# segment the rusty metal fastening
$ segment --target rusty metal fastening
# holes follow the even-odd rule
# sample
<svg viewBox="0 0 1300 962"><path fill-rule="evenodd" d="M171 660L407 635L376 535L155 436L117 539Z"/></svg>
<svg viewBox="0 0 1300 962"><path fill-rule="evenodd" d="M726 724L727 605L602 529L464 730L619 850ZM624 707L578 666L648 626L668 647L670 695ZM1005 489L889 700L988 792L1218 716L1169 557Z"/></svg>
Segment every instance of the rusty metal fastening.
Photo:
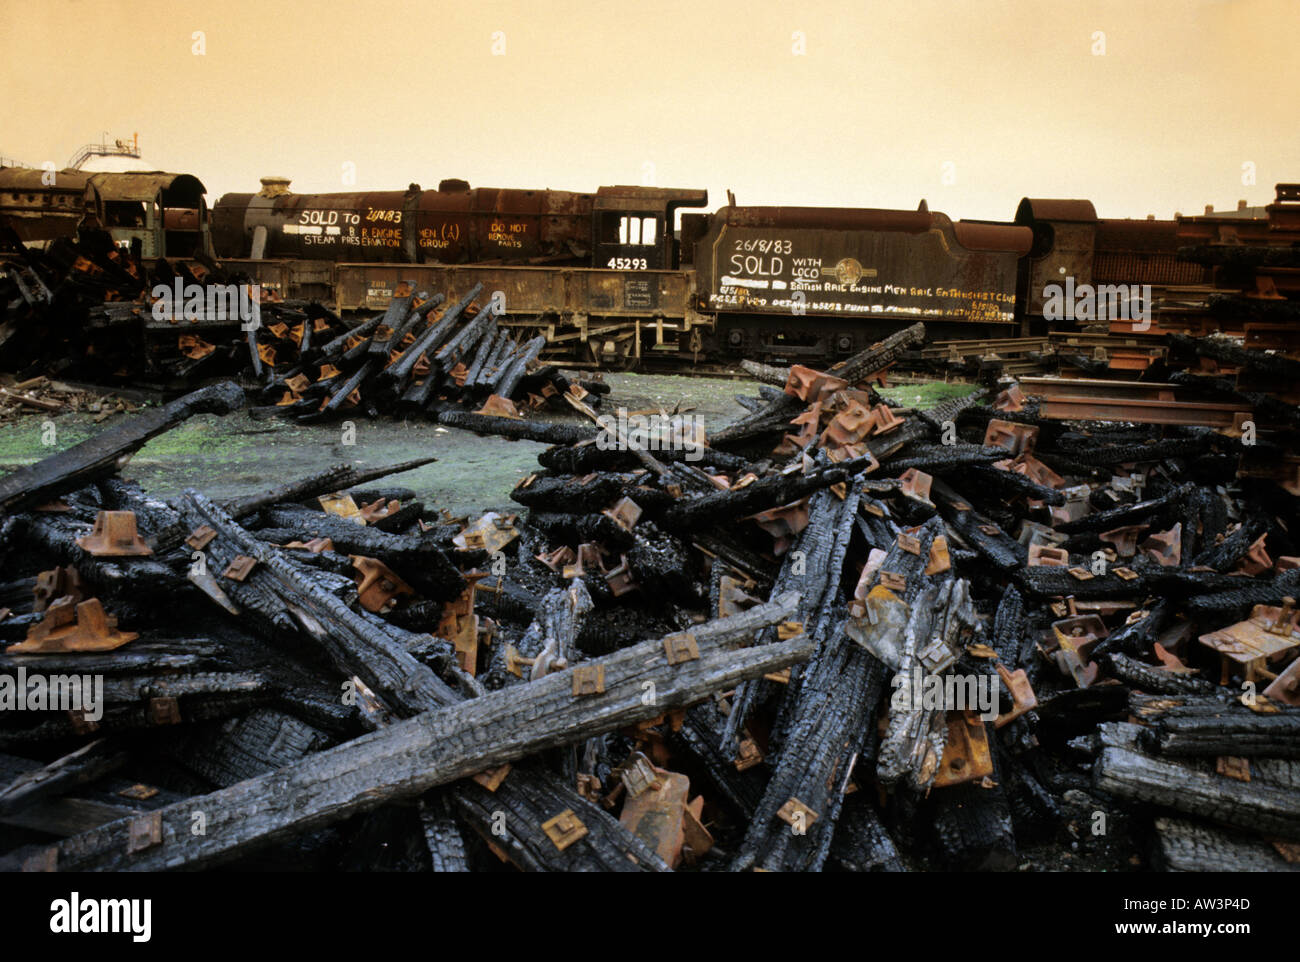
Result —
<svg viewBox="0 0 1300 962"><path fill-rule="evenodd" d="M138 536L136 518L133 511L101 511L97 514L91 534L77 538L76 543L94 557L124 557L153 555L153 550Z"/></svg>
<svg viewBox="0 0 1300 962"><path fill-rule="evenodd" d="M54 601L47 609L44 620L30 626L25 640L6 649L9 654L49 653L56 652L93 652L114 650L137 638L138 633L118 631L116 618L106 614L99 599L91 598L78 603L68 596Z"/></svg>

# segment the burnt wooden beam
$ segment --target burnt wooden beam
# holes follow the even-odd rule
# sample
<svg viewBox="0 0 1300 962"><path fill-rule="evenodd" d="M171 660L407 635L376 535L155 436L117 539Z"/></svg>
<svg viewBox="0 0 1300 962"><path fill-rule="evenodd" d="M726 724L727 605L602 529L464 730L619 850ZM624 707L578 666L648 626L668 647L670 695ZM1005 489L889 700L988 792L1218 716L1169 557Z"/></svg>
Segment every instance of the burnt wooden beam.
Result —
<svg viewBox="0 0 1300 962"><path fill-rule="evenodd" d="M477 350L468 368L464 384L465 389L472 389L476 386L485 367L494 353L499 347L503 338L509 339L508 331L499 330L498 323L494 320L487 333L481 340Z"/></svg>
<svg viewBox="0 0 1300 962"><path fill-rule="evenodd" d="M1257 712L1235 701L1228 701L1218 695L1192 693L1187 697L1175 699L1144 698L1136 694L1130 698L1131 709L1149 726L1139 735L1139 746L1164 755L1193 756L1218 756L1222 755L1300 759L1300 710L1282 705L1271 706L1277 710L1266 713Z"/></svg>
<svg viewBox="0 0 1300 962"><path fill-rule="evenodd" d="M808 663L789 684L776 725L782 741L772 775L731 866L732 870L818 871L825 863L850 777L864 747L874 713L884 691L887 672L878 660L845 634L840 577L862 492L856 486L841 503L831 493L820 494L822 526L809 545L824 556L808 558L808 570L818 572L812 597L801 604L801 615L819 645ZM939 526L935 521L920 537L924 557ZM892 554L885 564L901 560Z"/></svg>
<svg viewBox="0 0 1300 962"><path fill-rule="evenodd" d="M907 871L894 841L870 802L861 797L861 792L847 799L835 831L830 850L830 861L846 871L860 872L902 872Z"/></svg>
<svg viewBox="0 0 1300 962"><path fill-rule="evenodd" d="M1195 674L1172 672L1147 664L1117 650L1104 655L1104 662L1114 676L1128 685L1146 692L1173 694L1201 693L1206 694L1216 691L1217 685Z"/></svg>
<svg viewBox="0 0 1300 962"><path fill-rule="evenodd" d="M1066 596L1070 595L1084 599L1141 598L1147 596L1148 590L1145 579L1141 576L1127 580L1113 573L1115 565L1108 568L1106 574L1079 579L1069 573L1070 569L1057 566L1037 566L1020 568L1012 573L1014 580L1025 594L1037 597ZM1089 569L1085 573L1091 575Z"/></svg>
<svg viewBox="0 0 1300 962"><path fill-rule="evenodd" d="M225 648L205 638L158 639L150 637L138 639L125 647L106 652L82 652L0 655L0 674L10 674L20 667L28 668L28 672L101 674L105 675L162 673L170 671L215 669L226 662Z"/></svg>
<svg viewBox="0 0 1300 962"><path fill-rule="evenodd" d="M103 715L94 722L96 732L103 734L148 730L183 723L195 723L239 715L270 701L276 695L266 675L250 672L204 672L183 674L171 673L148 677L112 677L105 679ZM14 729L0 727L0 750L32 750L44 745L83 738L86 732L86 722L65 712L49 712L44 720L33 726Z"/></svg>
<svg viewBox="0 0 1300 962"><path fill-rule="evenodd" d="M270 527L252 532L259 541L283 542L315 538L328 538L333 542L335 552L342 555L360 555L379 559L437 600L449 600L465 589L465 579L432 534L393 535L373 525L359 525L349 520L310 509L277 507L265 510L261 516Z"/></svg>
<svg viewBox="0 0 1300 962"><path fill-rule="evenodd" d="M332 823L396 799L412 797L441 785L545 750L648 719L695 702L746 679L779 670L808 658L813 644L804 634L770 645L739 649L760 629L788 617L799 599L794 592L775 602L697 627L693 632L700 657L669 666L664 639L648 641L581 666L582 675L568 671L410 718L305 758L280 770L152 812L149 835L160 840L143 848L129 840L142 834L129 818L60 842L51 856L58 870L157 870L210 865L239 856L258 846ZM191 834L193 811L206 815L206 835ZM599 685L603 675L604 692L576 696L573 689ZM645 683L651 684L655 698L647 700Z"/></svg>
<svg viewBox="0 0 1300 962"><path fill-rule="evenodd" d="M656 852L602 808L585 799L565 784L550 785L546 779L526 776L544 774L530 765L520 772L511 771L493 792L473 781L463 780L447 790L458 812L496 850L521 870L552 872L593 871L608 872L671 871ZM569 811L582 826L583 834L561 850L542 826Z"/></svg>
<svg viewBox="0 0 1300 962"><path fill-rule="evenodd" d="M120 744L109 739L100 738L34 771L23 773L7 785L0 787L0 816L8 816L35 803L66 792L75 787L95 780L122 766L130 755Z"/></svg>
<svg viewBox="0 0 1300 962"><path fill-rule="evenodd" d="M1300 795L1293 790L1255 781L1246 783L1176 759L1153 756L1113 744L1102 749L1093 770L1094 787L1125 801L1148 803L1231 827L1293 841L1300 840Z"/></svg>
<svg viewBox="0 0 1300 962"><path fill-rule="evenodd" d="M829 492L819 492L810 499L808 524L799 534L793 549L786 553L773 583L772 596L791 590L798 590L802 596L797 616L809 629L824 612L832 612L838 597L838 577L851 528L862 497L861 485L855 484L842 502ZM768 681L756 680L738 688L723 730L720 751L734 753L738 748L742 729L756 704L770 690Z"/></svg>
<svg viewBox="0 0 1300 962"><path fill-rule="evenodd" d="M445 790L432 792L418 801L418 811L432 870L436 872L470 872L466 849L460 826L452 810Z"/></svg>
<svg viewBox="0 0 1300 962"><path fill-rule="evenodd" d="M975 489L995 492L1001 497L1010 499L1018 496L1041 501L1046 504L1056 506L1065 504L1065 495L1059 490L1038 484L1026 476L1015 472L978 464L972 464L955 469L962 479L970 478L969 486Z"/></svg>
<svg viewBox="0 0 1300 962"><path fill-rule="evenodd" d="M481 434L491 434L517 440L528 440L548 444L566 445L595 439L597 433L594 429L578 424L556 424L473 413L456 408L448 408L437 413L436 419L439 424Z"/></svg>
<svg viewBox="0 0 1300 962"><path fill-rule="evenodd" d="M342 491L392 475L415 469L437 461L435 457L427 456L377 468L362 469L346 464L338 464L316 474L280 485L257 494L222 502L222 506L233 518L240 519L271 505L300 502L320 495Z"/></svg>
<svg viewBox="0 0 1300 962"><path fill-rule="evenodd" d="M242 407L245 402L244 391L232 382L224 382L188 394L161 407L143 412L123 423L102 431L90 438L30 466L21 468L0 479L0 515L43 503L115 472L125 458L137 451L152 438L201 413L227 414Z"/></svg>
<svg viewBox="0 0 1300 962"><path fill-rule="evenodd" d="M492 393L507 398L511 397L526 372L528 365L537 360L546 343L545 336L539 335L521 346L517 354L503 365L499 372L489 379L488 384Z"/></svg>
<svg viewBox="0 0 1300 962"><path fill-rule="evenodd" d="M944 520L959 536L1000 572L1009 573L1024 569L1027 564L1027 550L990 519L977 511L965 497L945 483L936 478L931 485L930 499L937 505Z"/></svg>
<svg viewBox="0 0 1300 962"><path fill-rule="evenodd" d="M741 368L762 383L783 387L789 380L789 369L772 366L746 359L741 361Z"/></svg>
<svg viewBox="0 0 1300 962"><path fill-rule="evenodd" d="M872 648L895 674L902 674L913 697L891 701L886 729L877 752L876 777L886 787L898 786L917 793L928 790L939 768L947 736L946 713L941 707L929 707L912 687L914 673L937 674L922 662L922 652L935 641L941 640L952 653L962 650L963 634L971 634L976 618L965 581L954 579L950 573L922 576L925 563L900 557L895 562L888 558L885 562L904 573L909 587L901 596L910 605L905 626L891 638L878 636ZM924 528L917 535L922 544L921 559L926 559L936 532ZM892 644L897 661L890 657Z"/></svg>
<svg viewBox="0 0 1300 962"><path fill-rule="evenodd" d="M910 346L924 342L925 336L925 325L918 321L909 327L898 331L855 355L832 366L826 372L854 385L896 362Z"/></svg>
<svg viewBox="0 0 1300 962"><path fill-rule="evenodd" d="M216 504L192 489L186 489L181 502L243 555L259 562L248 580L272 594L308 636L317 642L342 669L361 678L386 704L413 713L456 702L456 694L427 667L412 656L396 630L382 627L382 623L362 616L334 594L321 588L307 573L270 546L249 534Z"/></svg>
<svg viewBox="0 0 1300 962"><path fill-rule="evenodd" d="M1141 523L1156 525L1172 517L1174 513L1180 511L1195 489L1195 484L1185 483L1160 497L1085 515L1080 518L1055 525L1056 530L1064 534L1072 534L1086 532L1104 532L1112 529Z"/></svg>
<svg viewBox="0 0 1300 962"><path fill-rule="evenodd" d="M663 513L657 521L664 527L679 530L703 530L724 521L796 501L814 492L848 480L868 465L863 458L818 468L806 475L800 472L767 476L738 490L718 491L688 500L681 500Z"/></svg>
<svg viewBox="0 0 1300 962"><path fill-rule="evenodd" d="M1159 847L1157 859L1158 867L1170 872L1299 872L1300 866L1283 858L1275 847L1267 842L1240 832L1227 831L1199 821L1175 817L1159 817L1154 822Z"/></svg>
<svg viewBox="0 0 1300 962"><path fill-rule="evenodd" d="M330 735L300 719L270 706L256 709L240 718L217 724L184 727L160 744L160 751L176 760L181 766L217 786L225 787L291 764L311 753L330 746L334 740Z"/></svg>
<svg viewBox="0 0 1300 962"><path fill-rule="evenodd" d="M484 288L481 282L475 284L459 301L445 312L439 320L419 335L413 343L403 351L400 357L380 373L380 378L391 384L396 391L412 374L414 366L421 356L436 349L448 337L462 313ZM431 369L430 376L435 374Z"/></svg>
<svg viewBox="0 0 1300 962"><path fill-rule="evenodd" d="M11 557L15 557L21 547L27 558L54 559L58 564L74 566L84 583L103 599L126 597L144 599L174 594L181 584L170 568L155 557L96 557L76 543L76 538L92 533L91 524L55 514L30 513L14 516L7 547Z"/></svg>
<svg viewBox="0 0 1300 962"><path fill-rule="evenodd" d="M1005 791L1002 787L1000 774L995 766L992 786L987 788L975 783L959 784L935 790L930 797L932 826L936 842L947 865L956 871L1010 871L1016 869L1017 851L1014 829ZM990 725L986 725L991 740L993 736Z"/></svg>
<svg viewBox="0 0 1300 962"><path fill-rule="evenodd" d="M411 305L415 296L413 292L404 295L391 297L379 326L370 338L367 349L368 354L386 359L391 348L397 345L397 331L405 326L405 322L412 312ZM410 288L411 282L404 282Z"/></svg>
<svg viewBox="0 0 1300 962"><path fill-rule="evenodd" d="M554 472L582 476L594 471L624 471L637 468L640 463L632 452L610 446L602 448L595 443L595 434L589 438L575 443L558 443L538 454L538 464ZM698 452L699 459L695 464L725 471L742 473L755 467L748 459L707 446ZM685 459L693 453L682 449L659 450L656 454L660 461L671 462Z"/></svg>
<svg viewBox="0 0 1300 962"><path fill-rule="evenodd" d="M1228 576L1226 580L1232 585L1226 590L1211 590L1207 593L1194 595L1187 599L1185 610L1188 615L1202 623L1228 623L1245 619L1255 605L1281 605L1285 597L1295 597L1300 594L1300 569L1282 573L1271 581Z"/></svg>

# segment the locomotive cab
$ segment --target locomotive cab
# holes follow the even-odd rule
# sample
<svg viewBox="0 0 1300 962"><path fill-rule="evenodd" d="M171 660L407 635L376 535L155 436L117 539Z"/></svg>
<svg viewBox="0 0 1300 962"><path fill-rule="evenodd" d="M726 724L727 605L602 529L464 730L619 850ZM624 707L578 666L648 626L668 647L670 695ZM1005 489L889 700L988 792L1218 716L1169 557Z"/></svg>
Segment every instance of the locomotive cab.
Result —
<svg viewBox="0 0 1300 962"><path fill-rule="evenodd" d="M593 209L593 268L629 271L675 269L679 266L680 256L674 233L676 210L682 207L702 207L707 205L707 191L617 186L598 188Z"/></svg>
<svg viewBox="0 0 1300 962"><path fill-rule="evenodd" d="M120 246L128 246L139 239L144 257L191 256L197 251L210 252L204 185L192 175L157 172L130 172L125 173L92 173L89 178L98 196L100 221Z"/></svg>

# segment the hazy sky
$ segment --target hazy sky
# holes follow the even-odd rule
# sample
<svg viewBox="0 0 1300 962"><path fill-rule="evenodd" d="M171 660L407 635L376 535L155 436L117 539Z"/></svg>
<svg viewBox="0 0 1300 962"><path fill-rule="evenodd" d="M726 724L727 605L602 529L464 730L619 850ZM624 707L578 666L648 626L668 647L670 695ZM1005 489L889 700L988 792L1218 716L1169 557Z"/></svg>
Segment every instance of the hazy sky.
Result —
<svg viewBox="0 0 1300 962"><path fill-rule="evenodd" d="M561 2L506 0L429 3L235 0L0 0L0 155L62 167L83 142L139 134L145 158L158 167L199 175L213 201L224 192L256 190L262 174L288 175L295 190L398 189L457 176L477 186L591 189L606 183L708 188L715 209L731 187L741 204L792 204L913 208L922 197L954 218L1010 219L1021 196L1090 198L1103 216L1161 215L1272 200L1274 183L1300 180L1300 130L1294 105L1300 79L1298 0L869 0L853 2ZM1243 164L1254 164L1254 185L1243 184ZM355 187L344 182L345 163L355 165Z"/></svg>

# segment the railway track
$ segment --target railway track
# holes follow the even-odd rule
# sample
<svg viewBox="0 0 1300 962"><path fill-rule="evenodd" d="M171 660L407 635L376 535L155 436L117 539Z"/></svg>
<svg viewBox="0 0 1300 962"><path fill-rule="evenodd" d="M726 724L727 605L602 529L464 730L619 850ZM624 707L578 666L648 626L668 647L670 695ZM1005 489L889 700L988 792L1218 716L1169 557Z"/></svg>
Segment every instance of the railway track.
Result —
<svg viewBox="0 0 1300 962"><path fill-rule="evenodd" d="M1238 427L1241 421L1250 416L1251 409L1249 405L1212 403L1177 396L1175 385L1161 383L1067 378L1030 377L1019 379L1023 394L1041 399L1040 415L1049 419L1079 421L1119 421L1144 424L1206 426L1220 430Z"/></svg>

